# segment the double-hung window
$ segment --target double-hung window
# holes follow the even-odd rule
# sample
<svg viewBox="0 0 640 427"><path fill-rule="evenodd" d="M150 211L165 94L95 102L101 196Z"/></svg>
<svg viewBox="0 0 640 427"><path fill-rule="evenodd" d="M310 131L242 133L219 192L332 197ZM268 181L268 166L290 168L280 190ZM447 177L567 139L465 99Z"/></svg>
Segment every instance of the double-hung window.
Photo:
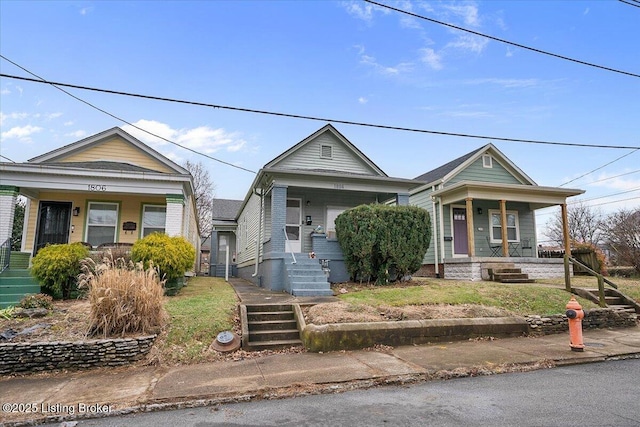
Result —
<svg viewBox="0 0 640 427"><path fill-rule="evenodd" d="M518 211L506 211L507 222L506 226L507 228L507 238L508 242L519 242L519 230ZM491 223L491 242L502 242L502 224L500 211L491 210L489 211Z"/></svg>
<svg viewBox="0 0 640 427"><path fill-rule="evenodd" d="M143 205L142 232L142 238L152 233L157 232L164 233L166 224L166 206L148 205Z"/></svg>
<svg viewBox="0 0 640 427"><path fill-rule="evenodd" d="M104 243L115 243L116 237L118 218L118 203L96 202L89 202L88 207L88 215L86 241L94 247Z"/></svg>

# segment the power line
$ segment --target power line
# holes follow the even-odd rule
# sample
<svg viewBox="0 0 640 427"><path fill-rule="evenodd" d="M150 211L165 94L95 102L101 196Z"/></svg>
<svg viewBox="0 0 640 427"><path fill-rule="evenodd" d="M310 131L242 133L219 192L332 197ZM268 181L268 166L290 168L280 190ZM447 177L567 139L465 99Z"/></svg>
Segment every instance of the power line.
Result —
<svg viewBox="0 0 640 427"><path fill-rule="evenodd" d="M596 197L588 199L582 199L576 200L568 204L573 204L602 199L632 192L640 190L640 187L637 187L630 190L628 190L603 196Z"/></svg>
<svg viewBox="0 0 640 427"><path fill-rule="evenodd" d="M9 62L37 78L37 79L22 78L22 79L51 85L56 89L77 100L105 114L134 128L181 148L192 152L196 154L223 164L254 174L256 174L255 171L230 163L182 145L149 131L134 124L99 107L87 101L76 96L60 87L65 85L53 83L48 81L18 64L1 55L0 56L2 58ZM10 76L1 75L4 77L12 77Z"/></svg>
<svg viewBox="0 0 640 427"><path fill-rule="evenodd" d="M624 176L640 172L640 169L634 171L628 172L610 177L605 178L587 183L586 185L589 185L612 179L618 178Z"/></svg>
<svg viewBox="0 0 640 427"><path fill-rule="evenodd" d="M596 197L589 199L581 199L572 201L566 204L568 205L572 205L585 202L603 199L615 196L632 192L640 190L640 187L634 189L620 192ZM631 198L605 202L597 204L588 204L589 207L612 203L616 203L624 201L633 200L640 198L640 197L635 197ZM551 215L555 212L545 212L543 213L537 213L536 216L542 216ZM543 209L557 208L559 206L550 206Z"/></svg>
<svg viewBox="0 0 640 427"><path fill-rule="evenodd" d="M640 8L640 4L639 2L635 2L635 3L631 1L623 0L618 0L619 2L632 6Z"/></svg>
<svg viewBox="0 0 640 427"><path fill-rule="evenodd" d="M599 65L553 53L506 40L493 36L481 33L431 18L430 18L380 3L370 0L364 0L365 2L384 8L434 23L452 28L496 41L513 46L565 60L600 69L626 75L633 77L640 78L640 74L633 73L604 66Z"/></svg>
<svg viewBox="0 0 640 427"><path fill-rule="evenodd" d="M636 152L638 150L633 150L628 153L621 156L603 165L575 178L564 183L560 185L560 187L580 179L597 171L620 160L625 157L630 155Z"/></svg>
<svg viewBox="0 0 640 427"><path fill-rule="evenodd" d="M592 144L546 141L470 134L403 127L345 120L323 117L277 112L272 111L230 106L194 101L183 100L171 98L112 90L59 82L48 81L41 78L37 79L0 73L1 77L52 85L62 91L61 87L65 87L138 98L213 108L273 116L308 120L374 128L436 135L497 141L562 146L597 148L626 149L636 150L640 147L634 146ZM11 62L4 56L0 55L0 57ZM81 101L89 105L86 101ZM125 121L119 118L117 120Z"/></svg>

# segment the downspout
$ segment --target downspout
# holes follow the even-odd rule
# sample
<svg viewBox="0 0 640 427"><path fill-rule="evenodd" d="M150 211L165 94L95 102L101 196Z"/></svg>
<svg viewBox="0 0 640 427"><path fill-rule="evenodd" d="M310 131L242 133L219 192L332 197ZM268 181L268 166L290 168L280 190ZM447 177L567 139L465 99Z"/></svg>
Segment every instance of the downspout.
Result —
<svg viewBox="0 0 640 427"><path fill-rule="evenodd" d="M433 221L432 234L432 239L434 243L434 251L435 271L436 277L439 277L439 262L438 257L439 253L438 248L438 240L437 242L438 235L436 221ZM436 216L436 203L435 198L432 198L432 211ZM432 191L435 191L435 187L436 186L432 187Z"/></svg>
<svg viewBox="0 0 640 427"><path fill-rule="evenodd" d="M261 238L261 233L263 218L263 190L259 194L254 188L254 194L260 197L260 208L258 230L258 235L256 241L256 250L255 267L254 272L251 277L257 277L258 273L260 254Z"/></svg>

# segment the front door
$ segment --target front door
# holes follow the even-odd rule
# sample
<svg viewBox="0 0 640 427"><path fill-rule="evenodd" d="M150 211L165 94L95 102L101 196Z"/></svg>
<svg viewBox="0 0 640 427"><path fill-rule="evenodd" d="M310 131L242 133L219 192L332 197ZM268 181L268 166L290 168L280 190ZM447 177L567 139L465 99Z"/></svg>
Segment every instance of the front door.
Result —
<svg viewBox="0 0 640 427"><path fill-rule="evenodd" d="M69 234L71 213L72 203L68 202L40 202L36 239L36 244L34 250L34 255L43 247L49 244L65 244L69 242Z"/></svg>
<svg viewBox="0 0 640 427"><path fill-rule="evenodd" d="M301 205L301 199L290 199L288 198L286 202L286 228L287 241L285 247L285 252L301 253L301 216L302 212Z"/></svg>
<svg viewBox="0 0 640 427"><path fill-rule="evenodd" d="M468 236L467 231L466 208L453 208L453 255L468 255Z"/></svg>

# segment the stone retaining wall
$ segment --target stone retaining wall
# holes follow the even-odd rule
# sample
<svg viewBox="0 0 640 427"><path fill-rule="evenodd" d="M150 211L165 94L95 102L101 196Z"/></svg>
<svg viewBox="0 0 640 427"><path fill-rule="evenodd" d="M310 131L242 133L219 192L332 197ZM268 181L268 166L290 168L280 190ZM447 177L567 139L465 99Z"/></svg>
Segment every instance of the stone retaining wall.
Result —
<svg viewBox="0 0 640 427"><path fill-rule="evenodd" d="M583 329L633 327L637 325L637 314L620 311L609 308L598 308L586 311L582 324ZM560 314L543 317L543 316L534 315L525 317L530 327L530 335L546 335L550 334L563 333L568 331L568 323L566 315Z"/></svg>
<svg viewBox="0 0 640 427"><path fill-rule="evenodd" d="M0 343L0 374L24 373L60 369L82 369L107 366L118 366L130 363L141 359L148 354L157 335L134 338L107 339L73 342Z"/></svg>

